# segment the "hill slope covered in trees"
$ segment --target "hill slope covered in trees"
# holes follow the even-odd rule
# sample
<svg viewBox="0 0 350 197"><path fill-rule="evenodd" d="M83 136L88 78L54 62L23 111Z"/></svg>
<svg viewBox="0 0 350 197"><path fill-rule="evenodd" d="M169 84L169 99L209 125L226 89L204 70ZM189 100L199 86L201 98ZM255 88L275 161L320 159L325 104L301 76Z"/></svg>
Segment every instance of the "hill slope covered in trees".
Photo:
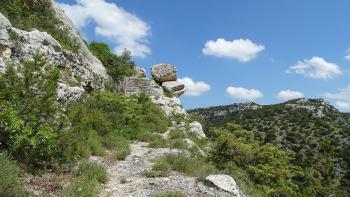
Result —
<svg viewBox="0 0 350 197"><path fill-rule="evenodd" d="M277 146L280 150L293 152L289 165L296 167L291 177L292 182L299 186L301 192L305 195L309 192L314 195L321 196L329 196L338 190L348 194L350 181L349 167L350 163L350 121L349 114L342 113L321 99L296 99L281 104L260 106L254 103L236 104L225 106L221 106L190 110L189 113L193 116L199 119L204 126L206 134L215 138L215 130L222 129L229 133L235 132L231 128L233 124L237 124L245 130L252 132L255 141L262 145L271 144Z"/></svg>

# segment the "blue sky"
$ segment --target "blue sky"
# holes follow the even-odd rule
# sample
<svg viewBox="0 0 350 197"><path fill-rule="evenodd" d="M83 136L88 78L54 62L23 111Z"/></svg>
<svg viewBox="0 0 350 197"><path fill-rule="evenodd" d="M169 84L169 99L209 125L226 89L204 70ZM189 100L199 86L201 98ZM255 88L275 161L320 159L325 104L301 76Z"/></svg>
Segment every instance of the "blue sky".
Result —
<svg viewBox="0 0 350 197"><path fill-rule="evenodd" d="M304 96L308 98L325 98L338 107L341 111L350 111L350 59L345 57L349 55L350 39L349 11L350 1L345 0L331 1L307 0L287 0L283 1L275 0L222 0L218 1L210 0L178 0L174 1L154 0L108 0L58 0L84 37L89 41L96 40L107 42L117 54L124 48L129 48L134 54L134 60L140 66L149 70L150 66L159 63L169 63L177 66L179 78L188 77L186 83L193 82L187 95L180 97L185 108L191 108L227 104L238 102L254 101L260 104L269 104L281 102L286 99Z"/></svg>

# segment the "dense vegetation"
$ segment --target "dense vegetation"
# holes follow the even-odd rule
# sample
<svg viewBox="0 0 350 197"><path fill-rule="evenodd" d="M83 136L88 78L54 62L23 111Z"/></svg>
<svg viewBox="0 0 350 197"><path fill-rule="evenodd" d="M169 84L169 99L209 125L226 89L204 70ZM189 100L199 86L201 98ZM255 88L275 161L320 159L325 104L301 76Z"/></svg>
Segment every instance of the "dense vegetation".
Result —
<svg viewBox="0 0 350 197"><path fill-rule="evenodd" d="M44 32L47 32L53 37L64 47L69 50L76 53L79 49L79 45L73 39L68 36L66 31L63 26L63 22L57 18L54 11L50 0L37 0L33 1L23 0L0 0L0 12L11 21L12 25L17 28L23 30L30 31L34 28Z"/></svg>
<svg viewBox="0 0 350 197"><path fill-rule="evenodd" d="M73 166L78 159L94 155L103 155L106 149L110 149L117 159L123 159L129 154L129 141L136 139L153 132L165 132L169 123L162 110L143 94L135 97L127 97L123 95L105 91L95 91L85 94L80 101L64 106L57 102L57 85L60 73L54 65L50 65L42 55L35 55L33 61L22 61L21 66L15 65L8 66L4 74L0 74L0 152L5 152L15 160L20 163L24 170L31 172L44 172L48 169L53 170L69 170L68 166Z"/></svg>
<svg viewBox="0 0 350 197"><path fill-rule="evenodd" d="M349 192L349 169L350 165L349 152L350 121L348 115L341 113L321 100L310 100L302 105L312 107L308 109L322 109L322 114L317 114L318 110L309 110L298 105L298 99L281 104L266 106L260 106L255 109L249 109L233 110L232 106L222 106L204 109L193 110L190 114L196 114L206 126L206 133L214 140L221 145L214 160L223 165L232 162L236 168L240 169L249 174L253 182L259 185L260 189L268 193L274 191L289 194L292 190L296 195L311 196L347 196ZM215 112L222 111L230 107L232 111L223 116L214 116ZM231 124L224 126L228 123L233 123L240 125L242 129L233 128ZM243 130L250 139L240 136ZM267 149L270 155L261 155ZM272 179L268 176L278 177L278 180ZM225 134L216 135L218 130ZM273 184L265 182L273 180ZM243 107L236 105L236 109Z"/></svg>
<svg viewBox="0 0 350 197"><path fill-rule="evenodd" d="M94 42L90 43L89 48L92 52L101 62L105 67L107 69L107 73L116 81L120 80L124 76L129 76L133 74L134 72L135 63L131 60L130 56L130 52L126 51L121 55L120 56L112 53L110 50L109 46L107 44L94 41Z"/></svg>

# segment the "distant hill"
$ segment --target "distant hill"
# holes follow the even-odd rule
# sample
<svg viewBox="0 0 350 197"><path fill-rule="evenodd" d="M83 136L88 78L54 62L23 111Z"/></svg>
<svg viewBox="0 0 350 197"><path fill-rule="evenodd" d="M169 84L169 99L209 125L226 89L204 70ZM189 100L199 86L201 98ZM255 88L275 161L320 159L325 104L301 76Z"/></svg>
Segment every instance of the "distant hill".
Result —
<svg viewBox="0 0 350 197"><path fill-rule="evenodd" d="M284 150L293 150L296 154L296 162L299 166L306 167L314 167L320 164L328 156L332 169L324 173L323 180L327 176L333 178L337 185L341 185L349 191L350 179L349 173L350 159L350 113L342 113L322 99L296 99L284 103L272 105L259 105L255 103L234 104L230 105L188 110L189 114L199 119L203 126L206 133L210 135L210 127L225 127L226 123L234 123L239 125L244 129L254 131L254 137L263 144L270 143L274 144Z"/></svg>

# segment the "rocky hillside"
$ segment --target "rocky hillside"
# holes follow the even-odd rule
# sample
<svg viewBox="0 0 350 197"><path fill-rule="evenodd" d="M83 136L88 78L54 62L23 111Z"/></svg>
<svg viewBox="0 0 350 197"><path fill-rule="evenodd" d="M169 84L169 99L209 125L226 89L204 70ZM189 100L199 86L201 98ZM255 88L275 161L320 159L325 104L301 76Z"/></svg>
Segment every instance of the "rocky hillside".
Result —
<svg viewBox="0 0 350 197"><path fill-rule="evenodd" d="M349 114L341 113L322 99L298 99L275 105L260 105L253 103L237 104L190 110L188 113L198 118L203 125L206 133L211 135L211 127L223 127L228 123L232 123L240 125L245 130L253 131L255 139L262 144L271 143L279 147L283 150L289 150L296 153L295 159L295 163L303 168L311 167L318 170L323 180L332 179L335 186L349 189L349 170L350 124ZM328 167L327 173L316 166L323 166L322 168ZM325 165L323 159L329 158Z"/></svg>
<svg viewBox="0 0 350 197"><path fill-rule="evenodd" d="M36 0L32 1L14 0L2 0L0 5L0 163L3 169L0 175L0 196L229 196L244 196L233 178L218 168L210 160L211 143L206 137L199 122L191 120L178 99L185 91L185 86L177 81L177 71L175 66L167 64L154 65L151 69L152 77L147 78L145 70L136 66L127 52L120 56L113 54L106 44L96 42L86 43L75 29L72 23L60 8L54 4L54 0Z"/></svg>

